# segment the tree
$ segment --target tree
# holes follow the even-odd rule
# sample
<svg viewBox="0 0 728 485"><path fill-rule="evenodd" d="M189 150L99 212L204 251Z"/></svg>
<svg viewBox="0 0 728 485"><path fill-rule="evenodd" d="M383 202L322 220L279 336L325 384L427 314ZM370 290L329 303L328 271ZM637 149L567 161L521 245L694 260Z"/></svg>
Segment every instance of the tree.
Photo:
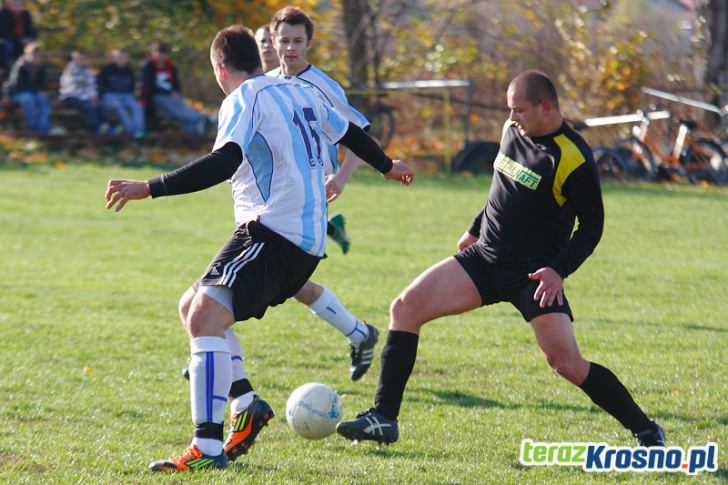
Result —
<svg viewBox="0 0 728 485"><path fill-rule="evenodd" d="M346 39L349 63L350 80L353 86L367 86L369 79L369 52L367 42L367 38L369 23L369 6L367 0L342 0L342 13L344 30L346 33Z"/></svg>
<svg viewBox="0 0 728 485"><path fill-rule="evenodd" d="M725 94L728 90L728 3L723 0L700 0L697 5L699 14L705 22L704 31L706 43L707 63L704 79L706 85L712 88L713 92L712 102L721 106L725 105L728 101Z"/></svg>

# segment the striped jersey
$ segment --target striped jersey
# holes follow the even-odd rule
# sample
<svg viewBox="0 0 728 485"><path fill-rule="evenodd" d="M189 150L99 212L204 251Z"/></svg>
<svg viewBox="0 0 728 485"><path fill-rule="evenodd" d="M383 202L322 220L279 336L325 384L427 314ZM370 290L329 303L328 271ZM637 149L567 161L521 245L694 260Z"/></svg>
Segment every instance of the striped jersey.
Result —
<svg viewBox="0 0 728 485"><path fill-rule="evenodd" d="M370 125L366 117L352 106L349 103L344 90L341 85L313 65L309 64L307 68L295 76L289 76L283 75L280 67L267 72L266 75L273 76L300 82L313 87L341 114L349 121L363 129L367 129ZM329 150L332 163L332 167L326 167L326 173L335 173L338 169L337 147L330 145Z"/></svg>
<svg viewBox="0 0 728 485"><path fill-rule="evenodd" d="M236 224L257 220L310 254L321 257L324 253L327 217L324 183L324 165L328 159L326 147L340 140L347 131L348 121L338 113L312 88L282 79L260 75L247 80L224 100L219 111L218 132L213 151L230 142L238 143L243 154L243 161L231 179Z"/></svg>

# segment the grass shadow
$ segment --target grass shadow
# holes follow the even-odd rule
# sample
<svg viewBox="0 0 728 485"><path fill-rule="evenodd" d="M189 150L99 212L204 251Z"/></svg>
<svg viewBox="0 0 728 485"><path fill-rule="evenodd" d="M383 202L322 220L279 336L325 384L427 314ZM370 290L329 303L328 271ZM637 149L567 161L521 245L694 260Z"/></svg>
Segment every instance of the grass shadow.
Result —
<svg viewBox="0 0 728 485"><path fill-rule="evenodd" d="M515 410L524 408L535 410L567 411L578 413L597 414L605 412L600 408L594 405L588 405L584 406L552 402L534 402L525 404L519 403L505 403L490 399L479 397L456 390L446 391L430 389L426 391L438 399L430 399L423 397L410 397L411 400L436 405L447 405L465 408L504 409ZM705 419L663 411L652 414L654 418L665 420L675 420L687 423L695 423ZM728 424L728 417L723 416L715 419L724 424Z"/></svg>
<svg viewBox="0 0 728 485"><path fill-rule="evenodd" d="M439 398L440 402L435 404L443 404L457 406L467 408L486 408L513 409L522 407L521 405L505 404L495 400L479 397L456 390L449 391L429 390L428 392Z"/></svg>
<svg viewBox="0 0 728 485"><path fill-rule="evenodd" d="M672 323L652 321L620 319L605 318L588 319L589 323L633 326L637 325L664 328L668 327L696 331L706 331L718 333L728 333L728 328L714 327L685 322L676 322Z"/></svg>
<svg viewBox="0 0 728 485"><path fill-rule="evenodd" d="M387 445L374 445L372 446L368 446L363 452L367 455L390 459L422 459L433 458L433 455L424 451L403 450L400 448L393 448ZM441 459L447 457L449 454L438 452L436 458ZM362 446L361 443L355 446Z"/></svg>
<svg viewBox="0 0 728 485"><path fill-rule="evenodd" d="M245 473L249 474L254 473L266 473L279 471L280 467L273 465L268 465L252 464L243 460L237 460L231 464L229 468L231 470L238 473Z"/></svg>

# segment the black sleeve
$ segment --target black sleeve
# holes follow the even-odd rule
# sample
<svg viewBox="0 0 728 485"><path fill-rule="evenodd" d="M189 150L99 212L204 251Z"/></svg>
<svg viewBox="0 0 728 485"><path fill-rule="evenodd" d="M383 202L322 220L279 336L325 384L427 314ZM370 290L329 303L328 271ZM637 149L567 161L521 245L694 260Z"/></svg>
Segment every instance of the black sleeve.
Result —
<svg viewBox="0 0 728 485"><path fill-rule="evenodd" d="M173 171L148 181L150 189L150 193L153 198L164 196L185 194L205 189L228 179L235 173L242 161L242 151L236 143L229 142L222 147Z"/></svg>
<svg viewBox="0 0 728 485"><path fill-rule="evenodd" d="M602 235L604 223L604 211L597 169L593 162L586 162L573 171L564 183L562 191L568 202L573 206L578 222L578 227L565 247L554 262L550 266L564 278L578 269L579 267L594 250Z"/></svg>
<svg viewBox="0 0 728 485"><path fill-rule="evenodd" d="M346 133L337 143L341 143L348 148L358 157L379 171L384 174L389 172L392 168L392 161L384 152L374 139L363 130L354 124L350 122Z"/></svg>
<svg viewBox="0 0 728 485"><path fill-rule="evenodd" d="M475 237L479 237L480 233L483 215L484 216L485 206L474 218L468 231L471 235Z"/></svg>

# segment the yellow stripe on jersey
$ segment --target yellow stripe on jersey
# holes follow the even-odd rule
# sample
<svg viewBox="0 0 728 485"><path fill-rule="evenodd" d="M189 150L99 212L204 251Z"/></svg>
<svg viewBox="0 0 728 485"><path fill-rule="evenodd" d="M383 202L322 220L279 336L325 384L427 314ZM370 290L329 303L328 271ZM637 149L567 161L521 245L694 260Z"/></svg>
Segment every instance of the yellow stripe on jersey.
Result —
<svg viewBox="0 0 728 485"><path fill-rule="evenodd" d="M501 137L500 144L503 145L503 138L505 135L507 129L515 123L513 120L508 119L505 123L502 129L502 133Z"/></svg>
<svg viewBox="0 0 728 485"><path fill-rule="evenodd" d="M559 206L563 206L567 201L562 192L563 185L572 172L586 161L585 157L579 148L567 137L563 134L555 136L554 140L559 147L561 152L561 156L554 180L552 190L555 199Z"/></svg>

